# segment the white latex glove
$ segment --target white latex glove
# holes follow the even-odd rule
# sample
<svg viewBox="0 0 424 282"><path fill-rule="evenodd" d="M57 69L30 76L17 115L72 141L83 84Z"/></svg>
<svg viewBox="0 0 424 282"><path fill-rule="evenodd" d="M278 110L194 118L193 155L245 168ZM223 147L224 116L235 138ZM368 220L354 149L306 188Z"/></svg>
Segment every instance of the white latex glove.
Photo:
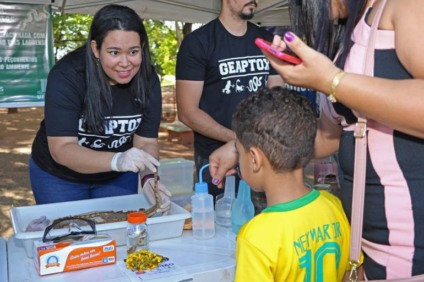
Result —
<svg viewBox="0 0 424 282"><path fill-rule="evenodd" d="M146 152L140 149L134 147L122 153L116 153L113 158L111 165L113 170L123 172L130 171L135 172L144 171L146 168L152 172L156 172L156 167L159 166L159 161L152 156Z"/></svg>
<svg viewBox="0 0 424 282"><path fill-rule="evenodd" d="M171 192L159 181L158 180L158 185L159 195L161 199L161 203L160 207L157 211L158 213L162 213L162 215L167 215L170 209L171 203L170 197L172 196ZM143 188L143 192L146 197L152 206L156 203L154 192L154 178L151 178L145 181Z"/></svg>

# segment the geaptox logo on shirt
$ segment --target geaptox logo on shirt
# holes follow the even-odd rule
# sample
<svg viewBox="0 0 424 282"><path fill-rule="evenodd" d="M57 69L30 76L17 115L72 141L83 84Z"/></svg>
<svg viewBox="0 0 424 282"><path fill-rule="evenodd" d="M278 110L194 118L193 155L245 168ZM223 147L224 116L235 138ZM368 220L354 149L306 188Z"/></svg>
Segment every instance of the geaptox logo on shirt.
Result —
<svg viewBox="0 0 424 282"><path fill-rule="evenodd" d="M135 115L133 116L117 116L107 117L106 120L105 129L103 134L95 134L88 132L84 129L83 122L83 118L80 118L79 123L79 130L78 134L79 144L82 146L100 150L104 148L111 149L116 149L132 141L132 137L135 132L140 125L142 120L141 115Z"/></svg>
<svg viewBox="0 0 424 282"><path fill-rule="evenodd" d="M254 92L266 84L266 79L269 73L270 67L269 63L263 55L258 56L252 56L231 58L218 61L221 78L225 81L225 85L221 92L224 94Z"/></svg>

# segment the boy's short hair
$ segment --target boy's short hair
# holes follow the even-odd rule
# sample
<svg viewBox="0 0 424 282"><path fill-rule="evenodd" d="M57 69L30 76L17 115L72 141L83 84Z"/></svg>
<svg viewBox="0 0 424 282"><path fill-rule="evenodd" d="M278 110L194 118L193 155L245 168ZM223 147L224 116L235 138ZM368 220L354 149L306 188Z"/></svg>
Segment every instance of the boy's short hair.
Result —
<svg viewBox="0 0 424 282"><path fill-rule="evenodd" d="M297 92L279 87L265 88L245 99L239 104L233 116L232 124L232 128L235 132L238 139L246 151L252 147L256 147L262 150L268 159L274 171L287 171L302 168L308 164L312 157L317 126L316 116L311 102Z"/></svg>

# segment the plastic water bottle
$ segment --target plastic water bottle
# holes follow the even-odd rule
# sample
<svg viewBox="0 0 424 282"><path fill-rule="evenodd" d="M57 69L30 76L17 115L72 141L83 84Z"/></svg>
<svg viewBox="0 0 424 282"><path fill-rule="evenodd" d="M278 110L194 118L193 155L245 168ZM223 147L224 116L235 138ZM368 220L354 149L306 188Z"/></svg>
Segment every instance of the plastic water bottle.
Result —
<svg viewBox="0 0 424 282"><path fill-rule="evenodd" d="M202 240L205 239L209 239L215 236L215 231L214 210L213 199L212 195L208 194L208 187L206 182L202 182L202 175L203 169L209 166L209 164L206 164L200 169L199 174L199 182L195 183L195 194L191 197L192 207L192 220L193 238Z"/></svg>
<svg viewBox="0 0 424 282"><path fill-rule="evenodd" d="M254 217L255 210L253 204L251 200L251 189L249 185L245 181L241 179L239 185L237 197L233 204L232 209L232 229L235 234L238 233L242 225Z"/></svg>
<svg viewBox="0 0 424 282"><path fill-rule="evenodd" d="M225 185L224 196L220 199L216 201L215 208L215 217L216 215L215 221L217 225L227 228L231 228L232 224L231 216L232 206L235 199L235 176L227 176L226 178Z"/></svg>

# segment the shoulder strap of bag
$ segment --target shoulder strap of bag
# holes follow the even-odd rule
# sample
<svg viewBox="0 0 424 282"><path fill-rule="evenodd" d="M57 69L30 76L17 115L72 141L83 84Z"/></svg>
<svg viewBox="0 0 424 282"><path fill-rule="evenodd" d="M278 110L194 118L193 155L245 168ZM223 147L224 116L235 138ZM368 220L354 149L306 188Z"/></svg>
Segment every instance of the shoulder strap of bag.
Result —
<svg viewBox="0 0 424 282"><path fill-rule="evenodd" d="M350 262L353 272L351 272L351 276L357 276L356 270L360 263L362 230L363 226L363 218L365 189L366 167L367 139L366 135L367 127L367 121L365 117L359 116L356 124L354 133L355 141L354 177L353 182L352 212L351 215L351 233L350 256ZM386 3L386 0L382 0L376 14L372 24L364 63L363 74L373 76L374 62L374 52L376 37L376 33L384 7ZM356 281L354 277L350 277L355 281Z"/></svg>

